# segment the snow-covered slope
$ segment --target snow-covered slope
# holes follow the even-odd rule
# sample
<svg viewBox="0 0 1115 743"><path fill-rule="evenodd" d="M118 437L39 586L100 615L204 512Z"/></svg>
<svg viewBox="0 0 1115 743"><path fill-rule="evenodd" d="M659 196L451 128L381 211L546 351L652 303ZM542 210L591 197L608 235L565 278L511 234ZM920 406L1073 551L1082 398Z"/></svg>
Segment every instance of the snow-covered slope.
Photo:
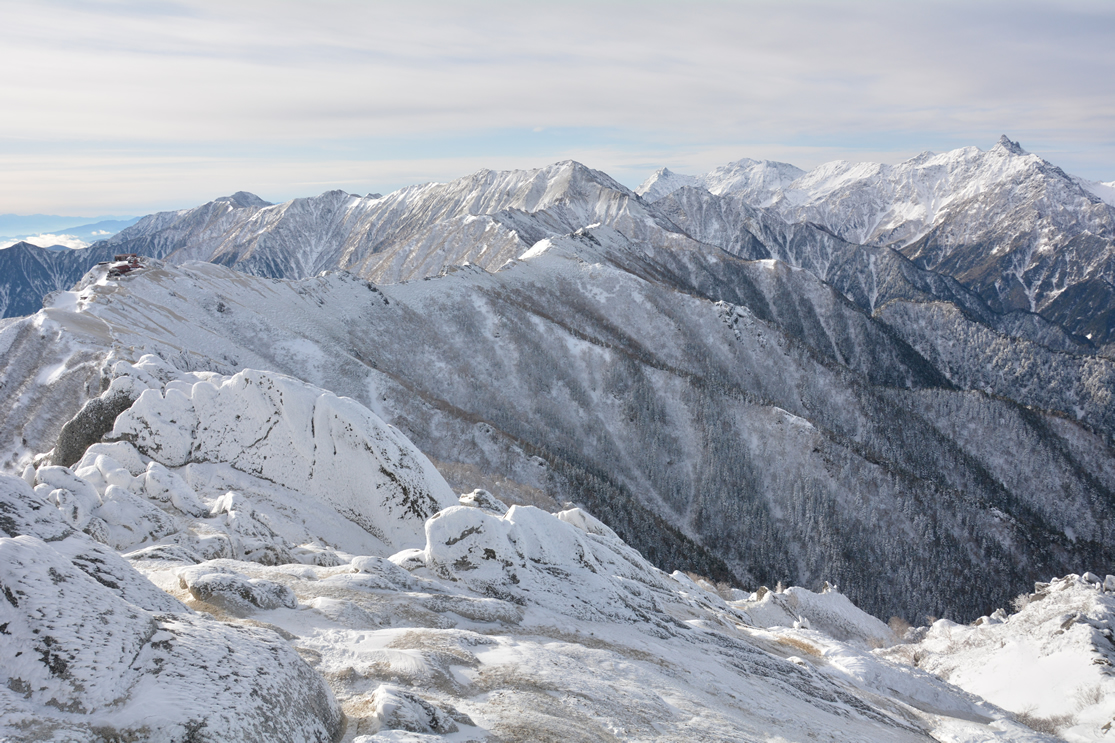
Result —
<svg viewBox="0 0 1115 743"><path fill-rule="evenodd" d="M344 273L292 283L259 279L207 264L152 269L118 281L101 277L82 290L54 297L55 307L2 332L0 340L55 370L44 377L35 366L5 370L5 389L19 390L2 433L33 453L56 445L61 424L100 381L112 348L154 353L183 368L231 374L243 367L277 370L363 402L412 438L460 491L483 486L519 503L584 503L657 564L753 585L781 580L813 586L834 578L863 606L878 614L977 616L1038 578L1081 568L1105 571L1110 559L1100 535L1108 527L1115 469L1104 438L1069 420L979 392L962 392L889 328L868 317L810 274L772 261L709 260L705 251L667 251L676 263L606 227L541 243L510 267L493 275L474 267L426 281L377 288ZM718 303L657 281L666 269L696 286L715 278L738 293ZM1085 413L1103 420L1105 385L1077 377L1082 401L1096 396ZM74 350L62 358L41 349L69 345Z"/></svg>
<svg viewBox="0 0 1115 743"><path fill-rule="evenodd" d="M1110 672L1115 656L1112 625L1115 620L1115 576L1104 579L1089 573L1082 576L1074 575L1037 584L1033 593L1023 593L1012 602L1015 611L1009 614L1001 609L966 626L943 619L912 633L916 641L889 649L881 655L918 666L1017 715L1029 725L1069 741L1104 741L1115 719L1115 683Z"/></svg>
<svg viewBox="0 0 1115 743"><path fill-rule="evenodd" d="M766 207L791 224L814 223L851 243L895 248L922 267L950 276L981 296L996 311L1024 310L1039 313L1070 331L1103 344L1115 337L1115 262L1115 211L1108 186L1071 176L1004 136L988 151L968 147L940 154L926 153L896 165L837 161L820 166L785 184L771 178L770 187L724 188L720 191L753 207ZM695 186L710 183L716 172L694 178Z"/></svg>
<svg viewBox="0 0 1115 743"><path fill-rule="evenodd" d="M804 171L790 164L764 160L760 161L745 158L719 167L708 173L698 176L688 176L674 173L665 168L658 170L636 189L637 193L649 202L654 202L668 195L679 188L688 187L702 188L716 195L731 193L747 194L748 201L763 205L765 200L803 175Z"/></svg>
<svg viewBox="0 0 1115 743"><path fill-rule="evenodd" d="M1086 190L1102 199L1105 203L1115 206L1115 181L1109 182L1097 182L1073 176L1073 180L1079 185Z"/></svg>
<svg viewBox="0 0 1115 743"><path fill-rule="evenodd" d="M301 513L297 504L284 506L288 519L294 515L303 523L326 517L321 510L326 507L360 527L367 534L334 538L335 547L362 554L417 545L425 519L455 501L452 492L426 458L403 437L353 401L316 390L299 381L264 372L245 370L230 378L210 377L190 384L172 383L165 391L146 389L129 409L118 415L106 438L131 442L141 454L157 455L161 464L178 468L189 463L229 464L231 468L314 499L317 513Z"/></svg>
<svg viewBox="0 0 1115 743"><path fill-rule="evenodd" d="M73 528L22 480L0 474L0 583L6 600L0 603L0 733L5 740L258 740L263 738L328 742L342 730L342 714L329 688L277 633L256 628L230 626L191 611L142 577L114 552ZM93 487L68 473L43 472L44 486L65 476L70 489L91 491ZM75 493L60 486L50 492L57 497Z"/></svg>
<svg viewBox="0 0 1115 743"><path fill-rule="evenodd" d="M150 356L113 368L115 390L147 388L118 419L118 427L84 452L76 471L44 463L18 478L0 475L0 577L7 602L0 602L0 674L0 731L15 739L206 741L289 740L597 740L622 739L717 741L799 741L1044 740L1000 710L922 672L870 655L866 641L893 640L886 629L832 590L820 595L798 589L729 603L683 574L661 573L591 515L575 507L552 514L533 507L508 507L489 494L475 491L425 520L420 546L389 554L345 555L331 543L341 532L330 518L301 520L315 544L283 559L293 493L308 511L330 510L334 492L300 490L225 465L263 462L284 452L298 461L323 435L295 422L310 404L334 412L339 404L368 431L385 430L371 411L271 375L245 373L229 380L179 370ZM170 528L147 529L126 562L92 538L106 535L96 521L123 509L160 512ZM286 431L228 451L212 447L280 392L286 414L272 428ZM218 403L205 414L209 429L184 463L179 417L204 399ZM333 469L361 464L360 450L319 448L316 461ZM255 549L216 556L185 548L186 544L248 543ZM375 527L386 533L406 527L400 511L378 510ZM68 525L79 499L91 506L85 535ZM368 451L383 473L400 474L399 461ZM798 614L797 629L785 628L774 607ZM372 482L362 495L370 506L380 499ZM800 626L826 627L841 640Z"/></svg>
<svg viewBox="0 0 1115 743"><path fill-rule="evenodd" d="M0 250L0 317L8 317L29 315L41 309L43 297L52 292L69 289L87 272L99 262L111 260L116 252L113 248L102 245L78 250L50 250L24 241Z"/></svg>

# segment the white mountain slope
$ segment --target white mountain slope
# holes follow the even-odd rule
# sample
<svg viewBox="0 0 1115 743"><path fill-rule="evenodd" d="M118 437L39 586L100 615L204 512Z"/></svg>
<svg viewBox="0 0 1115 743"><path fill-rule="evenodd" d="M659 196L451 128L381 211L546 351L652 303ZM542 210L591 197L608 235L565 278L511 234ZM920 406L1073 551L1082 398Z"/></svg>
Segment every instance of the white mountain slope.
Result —
<svg viewBox="0 0 1115 743"><path fill-rule="evenodd" d="M325 270L343 269L373 281L390 283L437 274L444 266L469 262L494 270L544 237L566 233L591 224L607 222L638 236L662 221L656 233L668 232L669 223L646 210L634 194L605 174L569 160L540 169L527 171L482 171L454 181L411 186L381 197L358 197L338 191L267 207L247 206L229 212L225 201L182 212L152 215L105 242L121 251L136 252L177 262L203 260L228 265L254 275L304 279ZM219 220L211 215L214 210L222 212Z"/></svg>
<svg viewBox="0 0 1115 743"><path fill-rule="evenodd" d="M859 604L882 616L974 618L1001 604L1037 578L1083 568L1106 571L1115 471L1105 439L1066 419L979 392L959 392L904 343L809 274L771 261L743 262L726 255L710 264L705 253L673 251L674 270L699 278L732 270L739 303L715 303L621 269L651 271L651 249L604 228L541 243L513 266L492 275L473 267L427 281L377 288L343 273L292 283L255 278L208 264L149 269L120 281L99 277L78 291L53 297L51 308L0 333L17 362L1 371L9 414L0 432L12 445L8 466L53 446L58 464L74 465L132 399L107 395L62 430L84 400L99 394L120 354L156 354L181 368L232 374L241 367L273 369L359 400L412 437L459 490L488 487L519 503L583 503L656 563L755 586L784 580L814 587L836 579Z"/></svg>
<svg viewBox="0 0 1115 743"><path fill-rule="evenodd" d="M1109 576L1105 581L1090 573L1083 576L1072 575L1036 585L1034 593L1020 595L1013 603L1016 612L1008 615L1003 609L966 626L939 619L930 627L911 632L916 641L879 652L883 657L909 662L1013 712L1029 724L1070 741L1106 740L1115 722L1115 680L1111 671L1115 656L1112 624L1115 619L1115 577Z"/></svg>
<svg viewBox="0 0 1115 743"><path fill-rule="evenodd" d="M1075 176L1072 176L1073 180L1084 189L1092 193L1100 198L1106 203L1115 207L1115 181L1109 182L1098 182L1092 181Z"/></svg>
<svg viewBox="0 0 1115 743"><path fill-rule="evenodd" d="M342 729L342 714L328 687L277 634L244 626L234 627L195 613L149 583L115 553L67 525L63 515L18 478L0 474L0 583L4 597L0 609L0 738L14 741L138 739L155 741L280 739L331 742ZM93 491L92 485L66 472L70 489L57 488L58 473L44 472L42 485L54 494Z"/></svg>
<svg viewBox="0 0 1115 743"><path fill-rule="evenodd" d="M668 575L654 568L599 521L577 508L551 514L532 507L507 507L486 493L475 492L426 519L421 547L352 556L335 547L348 537L335 521L301 520L315 544L286 562L273 558L289 550L283 533L300 518L289 506L324 512L336 507L336 489L299 490L267 480L266 461L284 454L297 464L309 453L329 473L370 465L403 478L407 462L368 449L322 447L317 426L298 425L310 408L347 409L352 436L408 448L366 408L268 373L246 371L231 380L177 369L149 355L133 365L117 363L110 389L147 388L117 419L117 429L84 452L77 471L45 464L25 470L23 480L0 474L0 577L6 601L0 603L0 731L16 739L207 741L288 740L398 741L467 740L917 741L1047 741L1004 712L923 672L870 653L868 644L891 639L889 631L834 592L791 591L738 597L732 604L681 574ZM104 536L96 521L124 509L158 511L170 529L149 519L126 563L68 524L78 500L89 504L89 534ZM283 412L269 435L246 447L225 437L254 415L270 416L279 390ZM223 395L226 403L206 409L207 430L184 458L180 417ZM201 561L198 543L244 544L250 538L257 548ZM402 511L377 510L375 527L386 534L409 528ZM370 482L362 504L375 510L381 499ZM811 624L843 637L843 641L804 627ZM436 490L436 474L419 481ZM792 612L797 629L784 626Z"/></svg>
<svg viewBox="0 0 1115 743"><path fill-rule="evenodd" d="M754 207L768 208L790 223L815 223L850 243L895 248L921 266L955 278L1001 312L1019 309L1035 312L1077 334L1105 343L1115 336L1115 262L1115 211L1108 186L1071 176L1004 136L988 151L968 147L940 154L926 153L896 165L837 161L819 166L786 185L772 180L770 189L756 188L751 182L717 191ZM693 185L706 185L717 171L694 179ZM658 199L686 184L677 179Z"/></svg>
<svg viewBox="0 0 1115 743"><path fill-rule="evenodd" d="M787 187L806 172L790 164L765 160L759 161L747 158L721 166L706 174L695 176L681 175L663 168L655 172L634 191L649 202L654 202L682 187L699 187L717 195L740 192L747 193L755 198L748 200L764 206L764 199Z"/></svg>

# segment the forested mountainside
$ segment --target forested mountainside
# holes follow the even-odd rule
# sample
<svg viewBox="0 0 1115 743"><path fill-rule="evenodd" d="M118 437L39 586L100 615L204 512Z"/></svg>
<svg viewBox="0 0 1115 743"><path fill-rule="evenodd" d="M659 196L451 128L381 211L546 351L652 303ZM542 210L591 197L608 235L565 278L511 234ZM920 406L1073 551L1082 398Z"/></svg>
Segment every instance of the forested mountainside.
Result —
<svg viewBox="0 0 1115 743"><path fill-rule="evenodd" d="M838 581L851 598L876 615L974 617L988 612L1042 576L1070 572L1070 565L1102 571L1113 562L1109 544L1115 476L1108 424L1111 363L1097 358L1074 372L1080 416L1020 403L1009 396L960 387L889 326L865 313L810 273L773 261L746 261L701 250L655 250L604 227L541 243L494 275L474 266L424 281L378 287L343 273L287 284L202 264L151 269L106 288L95 285L56 297L44 317L56 317L85 340L70 387L48 385L9 417L5 437L23 436L30 451L47 451L82 400L73 387L98 390L96 356L115 346L153 352L185 368L230 373L243 367L282 371L363 402L405 432L458 486L583 504L664 569L687 569L744 585ZM37 366L5 369L5 387L24 390L43 359L42 335L27 323L7 330L20 357ZM972 321L954 316L950 325L935 319L939 336L962 340ZM922 328L934 306L908 301L907 327ZM702 283L737 287L729 301L700 294ZM1085 406L1095 424L1082 424Z"/></svg>
<svg viewBox="0 0 1115 743"><path fill-rule="evenodd" d="M741 160L700 177L660 172L637 193L574 161L532 171L494 172L362 198L338 192L273 206L243 191L194 209L149 216L111 240L80 252L9 248L8 301L32 302L31 274L46 293L41 311L0 324L0 733L8 739L314 740L723 740L974 741L1102 740L1115 717L1111 643L1115 586L1115 360L1082 304L1068 323L1047 309L1103 273L1103 186L1064 176L1007 140L988 152L964 150L893 166L805 173L785 164ZM989 250L1074 262L1052 292L1016 276L1035 302L1024 307L910 248L974 202L1006 233L1018 214L978 200L1011 190L1041 225L1042 240ZM848 206L843 223L820 205ZM95 262L134 251L135 263Z"/></svg>

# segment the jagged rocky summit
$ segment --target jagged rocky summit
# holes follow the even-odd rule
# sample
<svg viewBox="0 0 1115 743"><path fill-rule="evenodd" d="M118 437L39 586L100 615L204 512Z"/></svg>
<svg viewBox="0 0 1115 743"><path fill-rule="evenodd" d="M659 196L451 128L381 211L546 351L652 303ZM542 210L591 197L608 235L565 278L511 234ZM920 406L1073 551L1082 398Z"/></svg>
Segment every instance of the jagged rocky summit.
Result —
<svg viewBox="0 0 1115 743"><path fill-rule="evenodd" d="M1110 187L1071 176L1004 136L988 152L969 147L940 154L926 153L896 165L836 161L790 179L748 177L756 171L787 172L785 164L742 161L688 182L684 176L656 174L637 190L678 218L677 223L699 239L715 237L688 201L684 189L696 187L714 196L697 196L702 211L726 212L728 221L746 225L773 214L792 225L816 225L842 240L858 245L892 248L923 268L955 279L981 297L997 314L1020 310L1036 313L1077 335L1105 345L1115 331L1112 257L1115 253L1115 204ZM670 194L679 194L673 201L661 202ZM724 169L736 177L724 178Z"/></svg>

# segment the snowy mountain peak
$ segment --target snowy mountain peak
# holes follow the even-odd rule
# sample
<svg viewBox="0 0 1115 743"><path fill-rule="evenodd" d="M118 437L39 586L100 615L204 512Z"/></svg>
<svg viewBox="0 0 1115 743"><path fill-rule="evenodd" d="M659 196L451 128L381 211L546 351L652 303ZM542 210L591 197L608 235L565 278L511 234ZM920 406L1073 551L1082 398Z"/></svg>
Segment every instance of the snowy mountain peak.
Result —
<svg viewBox="0 0 1115 743"><path fill-rule="evenodd" d="M1108 205L1115 206L1115 181L1109 182L1097 182L1074 176L1069 176L1075 183L1088 192L1104 201Z"/></svg>
<svg viewBox="0 0 1115 743"><path fill-rule="evenodd" d="M699 185L697 177L679 174L664 167L656 171L634 190L648 202L655 201L682 187Z"/></svg>
<svg viewBox="0 0 1115 743"><path fill-rule="evenodd" d="M1021 147L1019 143L1010 139L1004 134L999 139L992 151L999 149L1001 149L1011 154L1018 155L1025 155L1030 154Z"/></svg>
<svg viewBox="0 0 1115 743"><path fill-rule="evenodd" d="M242 208L254 207L259 208L265 207L273 205L272 203L264 200L256 195L246 191L239 191L231 195L219 197L213 201L218 202L226 202L235 207Z"/></svg>
<svg viewBox="0 0 1115 743"><path fill-rule="evenodd" d="M739 192L754 193L771 193L788 186L806 172L788 163L743 158L699 176L682 175L665 168L659 169L637 188L636 192L649 202L655 201L681 188L688 187L699 187L717 195Z"/></svg>
<svg viewBox="0 0 1115 743"><path fill-rule="evenodd" d="M703 177L706 189L715 194L723 194L741 191L775 191L788 186L806 172L790 164L781 162L745 158L715 169Z"/></svg>

